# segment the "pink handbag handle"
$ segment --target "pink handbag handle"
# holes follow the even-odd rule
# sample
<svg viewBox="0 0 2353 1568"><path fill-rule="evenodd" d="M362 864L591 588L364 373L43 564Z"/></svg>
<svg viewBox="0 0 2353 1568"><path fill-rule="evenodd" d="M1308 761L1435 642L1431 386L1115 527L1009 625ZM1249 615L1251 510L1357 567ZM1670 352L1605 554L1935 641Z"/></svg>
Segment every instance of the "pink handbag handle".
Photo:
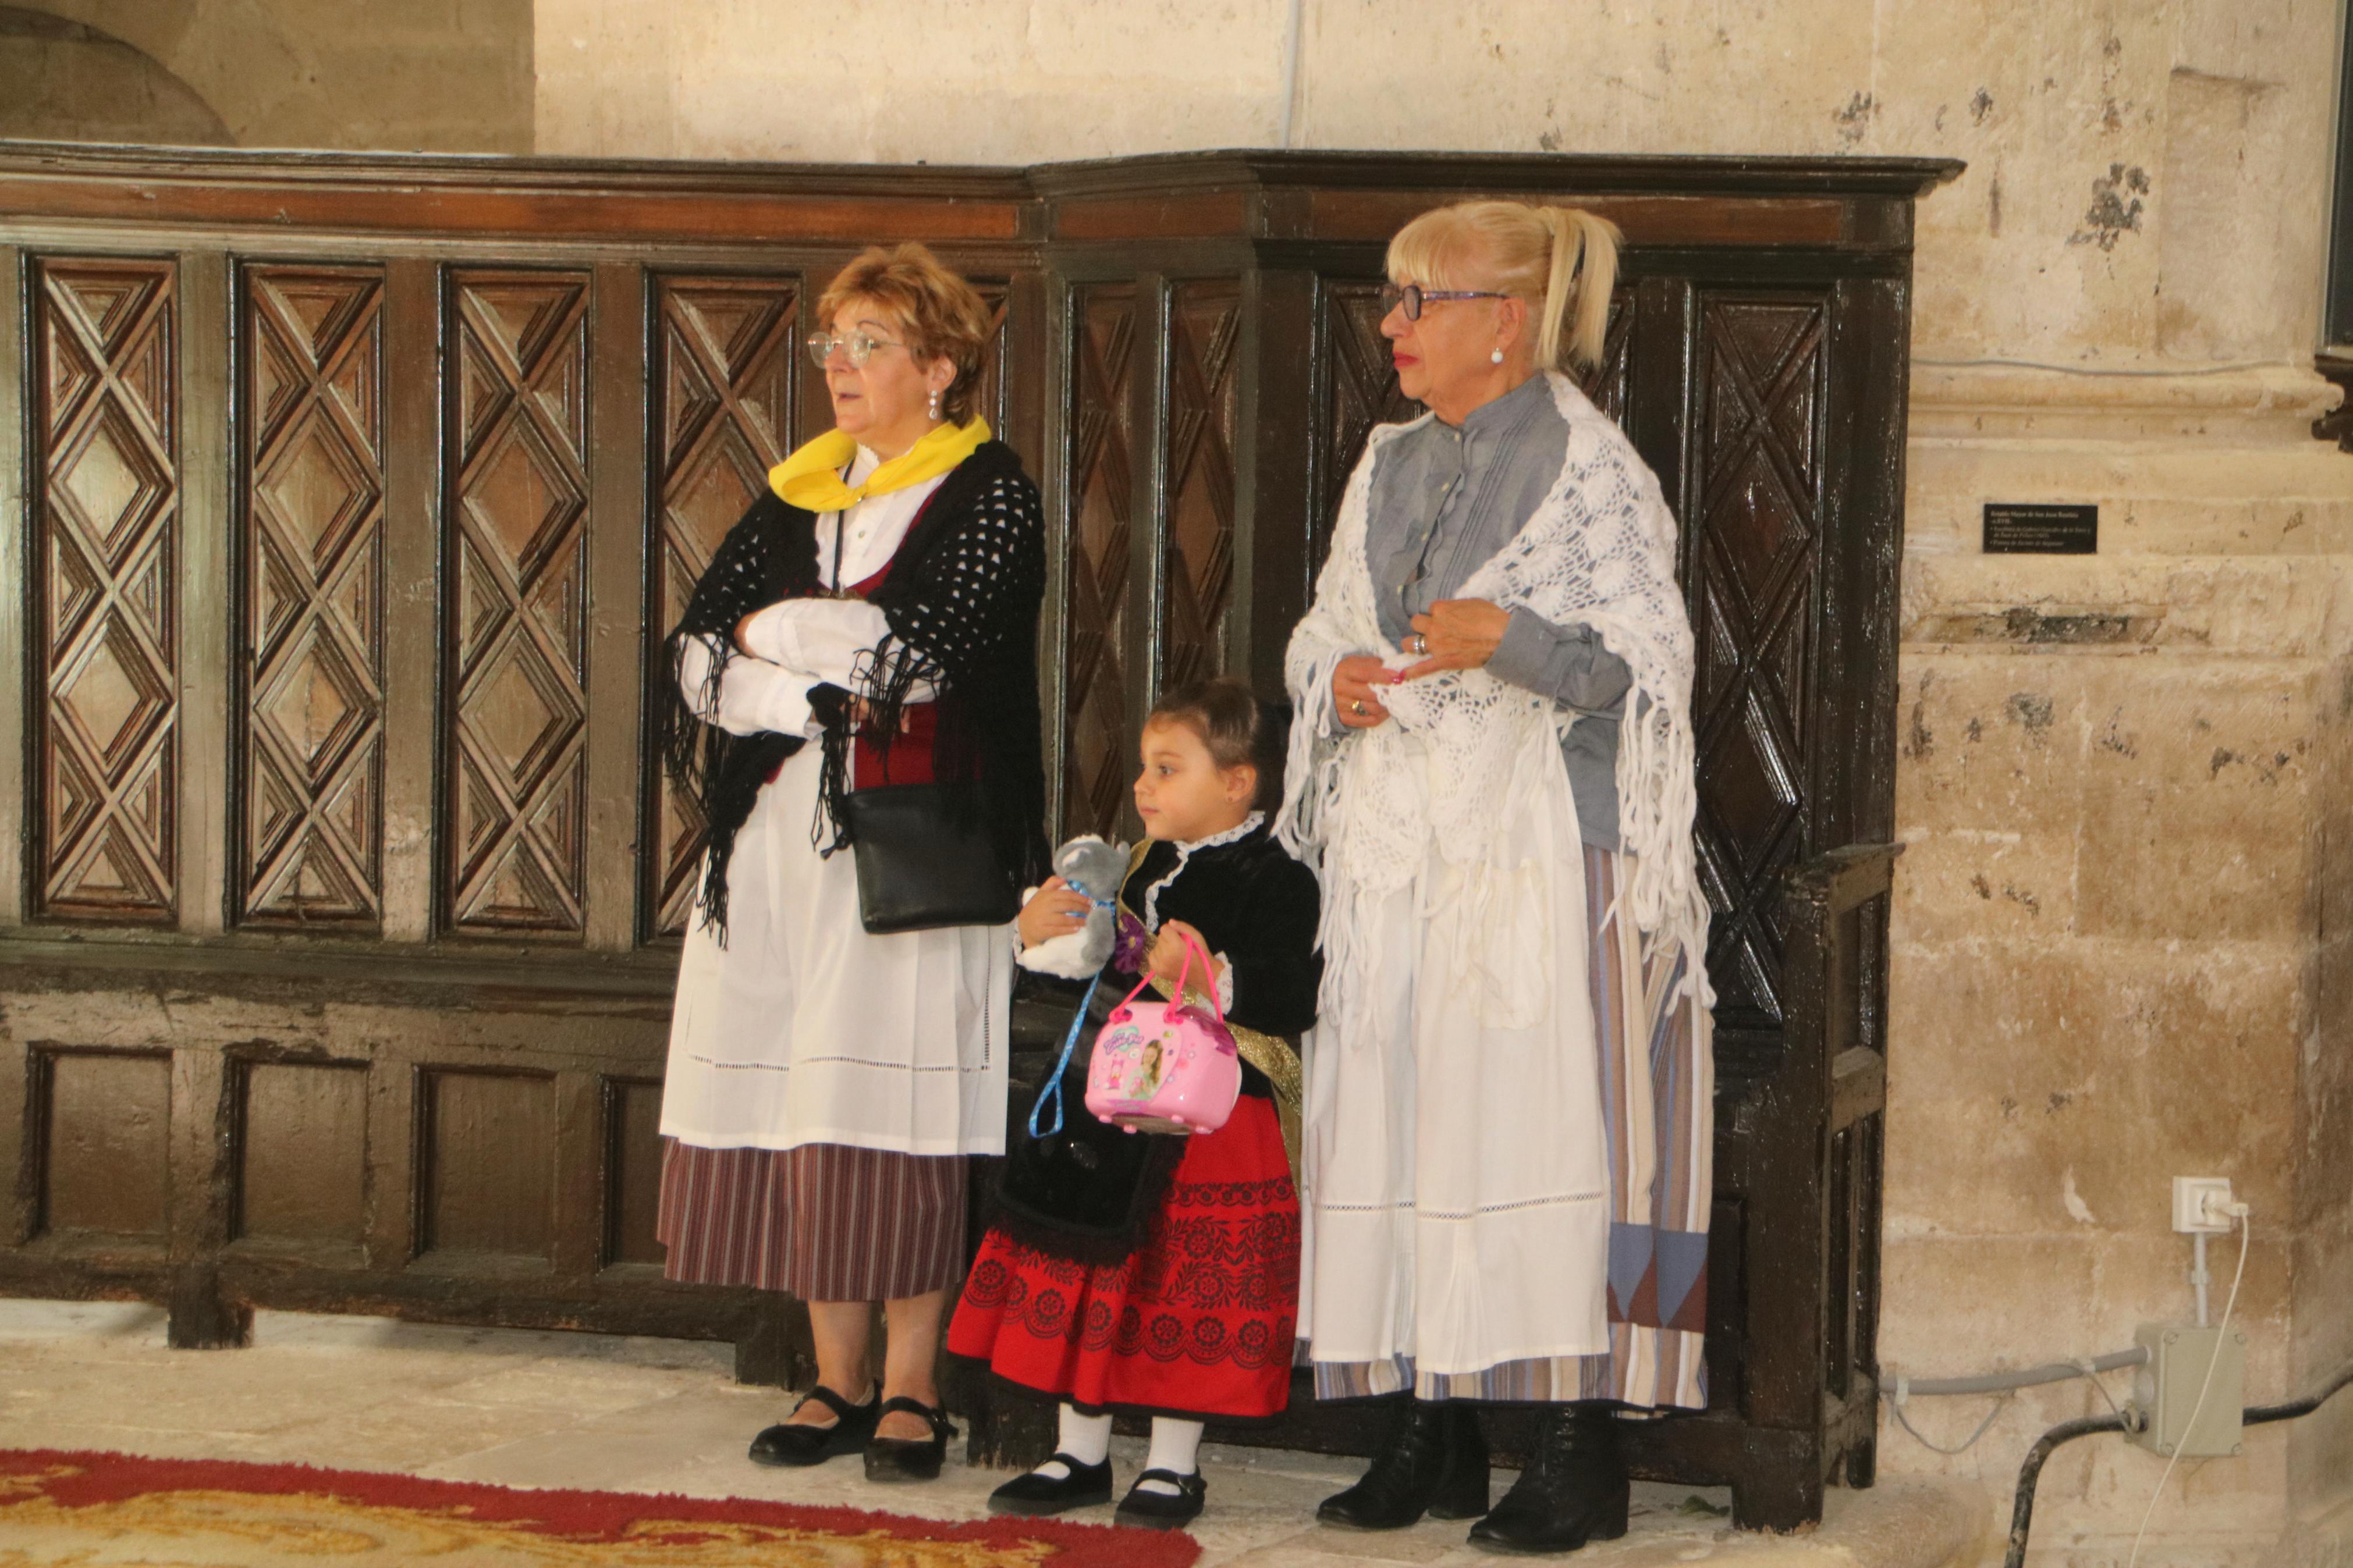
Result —
<svg viewBox="0 0 2353 1568"><path fill-rule="evenodd" d="M1197 952L1201 957L1206 979L1211 981L1206 992L1211 1003L1214 1014L1220 1026L1225 1026L1222 1007L1216 992L1212 962L1198 942L1189 934L1179 932L1186 952L1175 988L1175 999L1181 1004L1193 957ZM1123 1007L1133 1002L1152 981L1154 973L1147 966L1134 987L1119 1005Z"/></svg>

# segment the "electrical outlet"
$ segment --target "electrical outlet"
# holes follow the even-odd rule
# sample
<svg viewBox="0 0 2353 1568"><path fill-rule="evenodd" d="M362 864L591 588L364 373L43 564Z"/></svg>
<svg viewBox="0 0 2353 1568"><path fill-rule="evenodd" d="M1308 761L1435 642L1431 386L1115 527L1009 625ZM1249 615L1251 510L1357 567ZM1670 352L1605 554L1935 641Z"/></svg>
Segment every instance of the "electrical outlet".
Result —
<svg viewBox="0 0 2353 1568"><path fill-rule="evenodd" d="M2229 1178L2177 1176L2172 1179L2172 1229L2180 1234L2226 1235L2232 1226L2227 1210L2232 1200Z"/></svg>
<svg viewBox="0 0 2353 1568"><path fill-rule="evenodd" d="M2240 1329L2200 1328L2182 1323L2142 1324L2135 1338L2149 1353L2149 1359L2136 1373L2132 1404L2144 1417L2139 1430L2131 1440L2158 1455L2191 1458L2228 1457L2241 1452L2246 1334ZM2203 1405L2197 1404L2201 1385L2206 1388ZM2194 1407L2198 1415L2195 1427L2189 1424Z"/></svg>

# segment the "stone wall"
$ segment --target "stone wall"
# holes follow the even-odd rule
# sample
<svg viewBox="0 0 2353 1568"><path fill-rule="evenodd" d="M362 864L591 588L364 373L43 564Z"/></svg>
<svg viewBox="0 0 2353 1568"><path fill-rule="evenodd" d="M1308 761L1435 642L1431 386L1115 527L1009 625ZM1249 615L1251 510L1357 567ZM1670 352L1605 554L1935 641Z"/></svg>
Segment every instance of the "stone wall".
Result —
<svg viewBox="0 0 2353 1568"><path fill-rule="evenodd" d="M529 153L534 137L532 0L26 0L0 6L0 134L24 138L393 151Z"/></svg>
<svg viewBox="0 0 2353 1568"><path fill-rule="evenodd" d="M1326 147L1954 155L1970 168L1921 209L1899 818L1909 850L1898 891L1883 1348L1889 1364L1930 1376L2123 1347L2138 1321L2187 1315L2189 1245L2167 1228L2171 1174L2229 1173L2253 1208L2254 1242L2238 1312L2253 1334L2250 1397L2275 1399L2352 1352L2353 915L2353 460L2306 434L2333 395L2310 373L2323 262L2337 7L2318 0L2055 0L2039 6L1822 0L1813 4L1304 0L1293 79L1282 0L1099 6L1078 0L871 0L850 25L773 26L722 0L649 12L619 0L540 0L538 143L547 153L1008 163L1245 143ZM2251 1434L2244 1459L2181 1467L2150 1527L2178 1562L2317 1560L2327 1510L2353 1510L2353 1398L2317 1419ZM2120 1560L2161 1466L2107 1437L2064 1449L2042 1483L2038 1542ZM2019 1458L2044 1425L2104 1405L2081 1384L2015 1399L1969 1453L1947 1459L1890 1429L1883 1469L1974 1476L2001 1500L1987 1536L1995 1556ZM1981 556L1978 508L1992 500L2099 503L2102 551L2091 559ZM1914 1424L1948 1446L1975 1428L1984 1402L1920 1401Z"/></svg>

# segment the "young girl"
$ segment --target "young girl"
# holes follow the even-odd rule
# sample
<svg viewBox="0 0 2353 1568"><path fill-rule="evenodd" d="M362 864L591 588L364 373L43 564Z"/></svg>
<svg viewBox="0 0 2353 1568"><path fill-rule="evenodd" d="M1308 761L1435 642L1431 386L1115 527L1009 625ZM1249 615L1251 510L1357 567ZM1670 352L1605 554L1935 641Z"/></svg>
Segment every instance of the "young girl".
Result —
<svg viewBox="0 0 2353 1568"><path fill-rule="evenodd" d="M1269 1420L1287 1405L1299 1272L1299 1204L1293 1182L1301 1071L1296 1040L1313 1024L1322 962L1314 951L1320 895L1314 875L1274 843L1258 803L1280 798L1281 741L1246 685L1225 678L1166 697L1146 719L1134 798L1147 835L1117 896L1120 939L1079 1039L1091 1040L1103 1011L1146 973L1162 998L1173 997L1190 940L1196 946L1188 990L1200 1002L1213 987L1243 1058L1241 1097L1222 1129L1192 1136L1124 1132L1084 1110L1085 1050L1072 1057L1060 1131L1015 1141L995 1223L979 1249L948 1335L947 1349L1025 1388L1061 1397L1059 1450L1051 1460L996 1490L993 1511L1046 1515L1112 1500L1109 1446L1114 1410L1152 1416L1148 1464L1116 1511L1120 1523L1172 1529L1201 1512L1206 1489L1196 1462L1205 1420ZM1028 901L1018 921L1021 941L1036 945L1082 925L1090 900L1055 878Z"/></svg>

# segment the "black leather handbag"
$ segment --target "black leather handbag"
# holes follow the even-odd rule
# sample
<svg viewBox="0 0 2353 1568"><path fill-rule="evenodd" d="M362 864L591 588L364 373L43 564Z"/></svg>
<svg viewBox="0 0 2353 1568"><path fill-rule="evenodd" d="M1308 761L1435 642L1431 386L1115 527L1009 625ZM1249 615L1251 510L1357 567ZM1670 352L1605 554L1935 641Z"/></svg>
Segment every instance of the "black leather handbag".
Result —
<svg viewBox="0 0 2353 1568"><path fill-rule="evenodd" d="M863 928L871 934L962 926L1005 924L1018 913L1018 897L989 837L978 785L931 783L864 788L849 792L844 805L855 863Z"/></svg>

